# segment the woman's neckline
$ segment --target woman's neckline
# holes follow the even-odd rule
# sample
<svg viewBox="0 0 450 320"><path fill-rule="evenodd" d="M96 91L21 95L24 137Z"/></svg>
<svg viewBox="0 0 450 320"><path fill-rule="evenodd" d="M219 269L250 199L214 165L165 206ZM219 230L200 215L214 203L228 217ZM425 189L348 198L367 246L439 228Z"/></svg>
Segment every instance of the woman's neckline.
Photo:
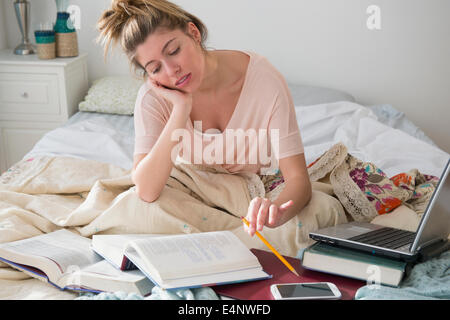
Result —
<svg viewBox="0 0 450 320"><path fill-rule="evenodd" d="M193 130L195 134L196 133L200 135L220 135L224 134L227 129L229 129L234 119L238 109L241 103L243 94L247 86L249 70L251 65L253 61L253 57L252 53L247 51L241 50L215 50L218 51L236 51L241 52L249 56L249 61L246 70L244 78L244 80L239 97L232 114L225 128L221 133L219 129L215 128L207 129L210 130L215 130L219 132L217 133L208 133L199 131L195 129L192 120L190 116L189 117L189 123Z"/></svg>

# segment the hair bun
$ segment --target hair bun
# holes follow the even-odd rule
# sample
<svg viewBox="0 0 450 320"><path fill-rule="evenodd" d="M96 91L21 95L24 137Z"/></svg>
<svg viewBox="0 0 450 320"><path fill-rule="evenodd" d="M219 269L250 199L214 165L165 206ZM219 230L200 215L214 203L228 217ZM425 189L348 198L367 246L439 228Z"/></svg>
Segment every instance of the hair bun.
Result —
<svg viewBox="0 0 450 320"><path fill-rule="evenodd" d="M114 12L119 13L125 13L131 16L131 14L129 8L133 1L131 0L113 0L112 5L111 3L111 8Z"/></svg>
<svg viewBox="0 0 450 320"><path fill-rule="evenodd" d="M151 0L113 0L111 6L111 10L120 15L126 15L130 16L135 15L145 15L148 13L143 9L149 9L149 3L151 7L153 5Z"/></svg>

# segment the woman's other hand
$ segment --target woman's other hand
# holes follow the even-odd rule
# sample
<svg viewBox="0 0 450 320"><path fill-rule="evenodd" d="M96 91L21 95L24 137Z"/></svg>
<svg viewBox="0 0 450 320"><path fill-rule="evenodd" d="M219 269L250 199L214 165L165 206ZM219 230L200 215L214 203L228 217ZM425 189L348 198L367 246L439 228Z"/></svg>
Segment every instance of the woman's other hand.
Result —
<svg viewBox="0 0 450 320"><path fill-rule="evenodd" d="M244 223L244 228L252 237L256 231L262 231L263 227L266 226L272 228L278 227L281 223L281 217L286 210L293 204L292 199L286 202L279 206L266 198L256 197L251 200L246 218L249 223L249 228Z"/></svg>

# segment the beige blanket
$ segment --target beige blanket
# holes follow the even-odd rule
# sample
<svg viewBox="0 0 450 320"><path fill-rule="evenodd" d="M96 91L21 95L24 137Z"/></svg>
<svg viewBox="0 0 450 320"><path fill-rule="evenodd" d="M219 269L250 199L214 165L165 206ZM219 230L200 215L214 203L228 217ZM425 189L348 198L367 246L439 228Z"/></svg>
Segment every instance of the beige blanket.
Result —
<svg viewBox="0 0 450 320"><path fill-rule="evenodd" d="M218 169L178 163L173 169L170 177L159 199L152 203L144 202L137 196L129 172L109 164L73 158L43 156L18 163L0 176L0 242L7 242L30 237L64 228L74 230L83 236L90 237L94 234L147 233L162 233L169 234L201 232L219 230L231 230L250 248L267 249L260 240L245 233L239 216L246 215L250 200L256 196L263 196L273 199L283 190L283 183L266 195L260 178L254 174L229 174ZM274 229L265 228L263 234L272 245L283 254L293 256L301 249L312 243L307 234L312 230L345 222L347 218L341 203L321 183L313 185L313 194L310 203L294 218L284 225ZM0 270L0 298L71 298L77 295L59 291L46 284L42 284L2 264Z"/></svg>
<svg viewBox="0 0 450 320"><path fill-rule="evenodd" d="M170 177L160 197L153 203L144 202L137 196L129 172L112 165L89 160L61 157L43 157L20 161L0 176L0 243L22 239L65 228L75 231L83 236L90 237L94 234L149 233L178 234L222 230L231 230L250 248L267 249L258 237L251 237L244 231L240 216L246 215L250 200L257 196L275 199L284 188L283 183L266 194L263 183L257 174L229 174L219 167L213 168L179 163L173 169ZM364 164L347 153L344 145L336 144L308 168L313 187L313 193L310 203L290 221L275 229L265 228L261 234L283 255L295 256L299 250L313 243L308 236L310 231L354 220L360 220L413 231L417 228L425 202L434 188L429 189L423 197L407 199L411 193L403 193L393 189L394 194L406 202L387 214L378 214L373 204L354 182L349 177L352 171ZM73 299L77 294L60 291L11 268L4 264L0 264L0 299ZM376 180L380 185L386 186L379 176ZM369 187L374 189L372 176ZM385 191L384 196L392 196Z"/></svg>

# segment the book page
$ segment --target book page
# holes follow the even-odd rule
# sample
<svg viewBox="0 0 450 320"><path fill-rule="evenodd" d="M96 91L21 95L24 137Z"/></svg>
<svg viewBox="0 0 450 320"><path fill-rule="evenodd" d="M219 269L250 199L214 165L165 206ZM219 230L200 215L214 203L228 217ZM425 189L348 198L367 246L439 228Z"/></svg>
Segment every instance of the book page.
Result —
<svg viewBox="0 0 450 320"><path fill-rule="evenodd" d="M117 269L105 260L103 260L73 273L66 273L63 278L64 278L65 288L72 289L82 288L89 289L112 292L118 291L133 292L143 295L149 294L154 285L143 273L138 270L126 271L121 271Z"/></svg>
<svg viewBox="0 0 450 320"><path fill-rule="evenodd" d="M92 246L97 249L97 248L108 247L108 249L113 250L117 252L123 253L127 243L130 241L140 239L145 239L150 237L165 236L158 234L115 234L111 235L93 235L92 240Z"/></svg>
<svg viewBox="0 0 450 320"><path fill-rule="evenodd" d="M113 235L93 235L91 245L93 250L99 254L104 258L114 265L115 267L120 269L124 255L124 252L128 242L139 239L145 239L150 237L165 236L161 234L115 234Z"/></svg>
<svg viewBox="0 0 450 320"><path fill-rule="evenodd" d="M142 239L131 242L136 250L143 260L157 270L162 279L172 279L190 276L215 273L256 267L260 267L259 261L247 247L232 233L228 231L222 231L220 232L209 232Z"/></svg>
<svg viewBox="0 0 450 320"><path fill-rule="evenodd" d="M13 242L2 244L2 248L6 249L12 252L17 252L28 255L44 257L56 264L61 273L63 273L70 269L70 271L75 271L88 265L103 260L90 250L90 239L79 236L67 230L61 230L39 236Z"/></svg>
<svg viewBox="0 0 450 320"><path fill-rule="evenodd" d="M124 271L119 270L105 260L101 261L80 270L80 273L88 274L86 273L94 274L98 277L113 279L116 281L122 281L135 282L145 278L144 274L140 270L136 270Z"/></svg>

